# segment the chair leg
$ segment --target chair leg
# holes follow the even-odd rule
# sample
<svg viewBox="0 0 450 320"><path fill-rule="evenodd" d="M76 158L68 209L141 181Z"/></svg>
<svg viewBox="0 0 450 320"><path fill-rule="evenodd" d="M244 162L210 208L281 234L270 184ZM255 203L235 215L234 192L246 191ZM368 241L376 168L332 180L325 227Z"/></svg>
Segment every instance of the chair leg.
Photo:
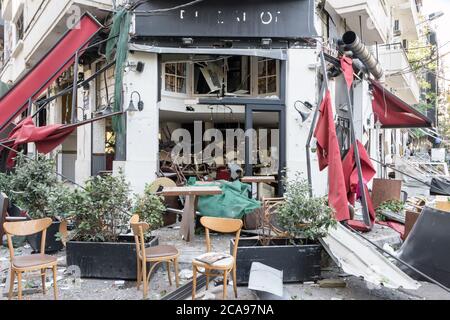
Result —
<svg viewBox="0 0 450 320"><path fill-rule="evenodd" d="M195 265L193 265L193 275L192 292L192 300L195 300L196 294L197 277L197 270Z"/></svg>
<svg viewBox="0 0 450 320"><path fill-rule="evenodd" d="M166 264L168 276L170 286L172 286L172 283L170 269L170 262L166 262Z"/></svg>
<svg viewBox="0 0 450 320"><path fill-rule="evenodd" d="M223 280L223 300L227 300L227 281L228 271L226 270L224 271Z"/></svg>
<svg viewBox="0 0 450 320"><path fill-rule="evenodd" d="M13 295L14 283L16 273L12 268L10 271L10 285L8 299L11 300Z"/></svg>
<svg viewBox="0 0 450 320"><path fill-rule="evenodd" d="M57 284L57 265L54 265L53 268L53 283L54 295L54 299L56 300L58 299Z"/></svg>
<svg viewBox="0 0 450 320"><path fill-rule="evenodd" d="M43 293L45 296L46 292L46 269L41 269L41 273L42 285Z"/></svg>
<svg viewBox="0 0 450 320"><path fill-rule="evenodd" d="M237 279L236 270L236 266L234 266L233 271L233 285L235 296L236 299L238 297L237 288Z"/></svg>
<svg viewBox="0 0 450 320"><path fill-rule="evenodd" d="M148 291L147 293L148 287L147 277L146 264L146 260L142 260L142 268L141 272L142 274L143 288L144 292L143 293L143 298L146 299L147 297Z"/></svg>
<svg viewBox="0 0 450 320"><path fill-rule="evenodd" d="M206 290L208 290L209 284L209 278L210 280L209 274L207 270L205 270L206 281L206 285L205 286Z"/></svg>
<svg viewBox="0 0 450 320"><path fill-rule="evenodd" d="M137 290L140 290L141 280L142 282L141 266L141 262L139 259L137 262Z"/></svg>
<svg viewBox="0 0 450 320"><path fill-rule="evenodd" d="M18 282L18 299L21 300L22 300L22 272L18 272L17 274Z"/></svg>
<svg viewBox="0 0 450 320"><path fill-rule="evenodd" d="M178 265L178 260L176 257L174 260L174 267L175 277L176 283L176 287L179 287L179 282Z"/></svg>

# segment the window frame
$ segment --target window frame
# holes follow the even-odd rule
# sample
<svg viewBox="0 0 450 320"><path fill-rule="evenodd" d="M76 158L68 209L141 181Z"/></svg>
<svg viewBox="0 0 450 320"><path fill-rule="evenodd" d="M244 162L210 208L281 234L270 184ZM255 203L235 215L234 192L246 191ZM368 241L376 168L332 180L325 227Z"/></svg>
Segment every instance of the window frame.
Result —
<svg viewBox="0 0 450 320"><path fill-rule="evenodd" d="M162 62L161 69L161 93L166 96L179 97L185 97L190 95L192 90L191 89L191 73L192 75L191 68L192 64L188 62L178 61L180 62L172 62ZM168 91L166 88L166 65L168 64L185 64L186 70L185 76L180 76L176 74L167 74L176 78L174 79L181 78L185 78L185 92Z"/></svg>
<svg viewBox="0 0 450 320"><path fill-rule="evenodd" d="M259 97L277 96L278 98L280 95L280 60L270 58L262 57L252 57L252 68L251 72L252 76L252 96ZM260 78L263 78L259 76L258 71L259 63L260 59L264 59L266 61L270 60L274 60L276 64L276 74L274 75L276 79L276 91L274 92L259 93L259 89L258 82ZM264 77L265 78L274 77L266 74ZM267 89L267 84L266 87Z"/></svg>

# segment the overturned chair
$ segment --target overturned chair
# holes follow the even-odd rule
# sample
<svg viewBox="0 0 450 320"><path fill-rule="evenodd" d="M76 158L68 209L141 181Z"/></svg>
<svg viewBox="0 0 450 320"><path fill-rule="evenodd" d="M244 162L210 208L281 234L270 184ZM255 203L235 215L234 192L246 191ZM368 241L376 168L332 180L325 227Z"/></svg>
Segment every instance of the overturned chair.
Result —
<svg viewBox="0 0 450 320"><path fill-rule="evenodd" d="M143 296L145 300L147 297L149 284L152 272L159 263L165 262L167 269L169 282L172 286L172 281L170 271L170 264L173 263L174 267L176 286L179 287L178 264L179 251L174 246L166 245L161 245L145 248L145 234L151 227L145 222L139 222L139 215L133 215L130 221L130 225L135 239L137 259L137 288L140 289L141 281L143 284ZM147 263L152 265L147 273Z"/></svg>

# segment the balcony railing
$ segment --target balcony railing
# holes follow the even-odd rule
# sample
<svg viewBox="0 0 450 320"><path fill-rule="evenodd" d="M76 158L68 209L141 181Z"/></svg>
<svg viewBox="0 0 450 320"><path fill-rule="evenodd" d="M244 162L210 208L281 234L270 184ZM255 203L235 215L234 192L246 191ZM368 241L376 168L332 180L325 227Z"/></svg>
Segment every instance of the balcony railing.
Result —
<svg viewBox="0 0 450 320"><path fill-rule="evenodd" d="M420 95L420 89L419 82L415 73L411 68L405 49L401 43L392 43L394 44L378 45L378 53L379 61L385 71L386 79L387 84L398 92L400 97L407 102L411 104L415 104L419 103Z"/></svg>

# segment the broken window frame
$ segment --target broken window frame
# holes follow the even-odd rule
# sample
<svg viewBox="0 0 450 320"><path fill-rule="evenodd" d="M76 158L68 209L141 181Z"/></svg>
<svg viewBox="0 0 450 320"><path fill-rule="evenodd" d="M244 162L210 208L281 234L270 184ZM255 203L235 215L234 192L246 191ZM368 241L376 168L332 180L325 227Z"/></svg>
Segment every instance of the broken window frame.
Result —
<svg viewBox="0 0 450 320"><path fill-rule="evenodd" d="M181 96L185 97L190 95L190 91L191 68L191 64L187 62L182 61L176 62L170 61L172 62L166 62L162 63L161 75L162 91L163 94L169 96ZM173 91L169 90L166 86L166 76L171 76L175 78L175 90L177 90L177 85L176 83L178 78L182 78L185 82L184 87L184 92L180 91ZM166 66L169 64L175 64L175 74L166 73ZM185 64L185 75L178 75L178 64Z"/></svg>

